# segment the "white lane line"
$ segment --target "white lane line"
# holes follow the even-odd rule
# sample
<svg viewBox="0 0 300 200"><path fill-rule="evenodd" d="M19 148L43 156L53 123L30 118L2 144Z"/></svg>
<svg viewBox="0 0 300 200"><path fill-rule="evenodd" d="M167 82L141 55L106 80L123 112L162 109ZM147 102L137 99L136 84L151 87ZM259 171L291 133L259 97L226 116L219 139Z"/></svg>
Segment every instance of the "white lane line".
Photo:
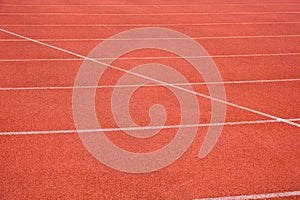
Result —
<svg viewBox="0 0 300 200"><path fill-rule="evenodd" d="M81 61L85 60L81 58L44 58L46 59L40 58L42 59L38 58L36 59L32 58L34 59L28 58L30 59L0 59L0 62L42 62L59 61Z"/></svg>
<svg viewBox="0 0 300 200"><path fill-rule="evenodd" d="M182 7L209 6L215 6L222 5L220 6L229 5L238 6L242 5L246 6L253 5L263 6L276 5L284 6L285 5L300 5L299 3L263 3L262 4L256 3L248 4L250 3L232 3L212 4L213 3L206 4L157 4L128 4L130 5L122 4L6 4L4 3L0 4L2 6L22 7L30 7L35 6L42 7L40 6L50 7L54 7L58 6L59 7L61 6L66 7L70 6L83 7L89 6L106 7Z"/></svg>
<svg viewBox="0 0 300 200"><path fill-rule="evenodd" d="M35 40L44 41L94 41L130 41L149 40L188 40L185 38L38 38ZM300 37L300 35L299 34L296 34L292 35L256 35L250 36L252 35L223 36L209 36L197 37L193 37L193 39L205 40L216 39L245 39L266 38L283 38L296 37ZM29 42L28 40L22 39L0 39L0 42Z"/></svg>
<svg viewBox="0 0 300 200"><path fill-rule="evenodd" d="M146 23L140 24L133 24L135 23L129 24L79 24L30 24L0 24L0 26L7 27L65 27L115 27L146 27L153 26L157 27L162 26L201 26L222 25L262 25L283 24L299 24L300 22L300 21L293 21L295 22L287 21L276 21L272 22L222 22L202 23L173 23L163 24L165 23L157 24L144 24Z"/></svg>
<svg viewBox="0 0 300 200"><path fill-rule="evenodd" d="M299 14L300 12L300 11L275 11L273 12L178 12L152 13L77 13L57 12L49 12L41 13L35 12L37 13L27 12L23 12L19 13L15 12L10 12L0 13L0 15L19 16L55 16L53 15L60 16L171 16L188 15L186 16L193 15L255 15L276 14Z"/></svg>
<svg viewBox="0 0 300 200"><path fill-rule="evenodd" d="M158 60L165 59L183 59L181 58L188 59L186 58L198 59L207 57L209 56L184 56L180 57L172 56L168 56L160 57L162 56L152 57L146 57L143 56L139 57L134 57L114 58L91 58L96 61L107 60L115 59L122 60L153 60L160 59ZM241 54L215 55L211 55L208 57L217 58L222 58L243 57L260 57L281 56L296 56L300 55L300 53L295 52L297 53L284 53L264 54ZM52 61L80 61L85 59L83 58L44 58L46 59L40 58L26 58L24 59L0 59L0 62L34 62L47 61L45 62Z"/></svg>
<svg viewBox="0 0 300 200"><path fill-rule="evenodd" d="M68 50L39 41L7 30L0 28L0 31L19 37L25 39L29 40L33 42L59 51L64 52L77 57L80 58L96 63L107 66L107 67L133 75L148 80L158 83L163 84L165 84L173 88L181 90L204 98L231 106L237 108L251 112L260 115L273 119L298 127L300 127L300 124L275 116L259 111L243 106L239 105L226 101L216 98L197 92L178 86L153 78L134 72L111 65L105 63L82 55Z"/></svg>
<svg viewBox="0 0 300 200"><path fill-rule="evenodd" d="M300 196L300 191L289 191L285 192L270 193L260 194L253 194L249 195L233 196L224 197L210 198L205 198L193 199L196 200L250 200L259 199L276 198L291 197L296 196Z"/></svg>
<svg viewBox="0 0 300 200"><path fill-rule="evenodd" d="M252 121L244 121L234 122L214 123L192 124L169 125L161 126L145 126L133 127L115 128L111 128L89 129L83 129L75 130L77 129L59 130L52 130L30 131L16 131L0 132L0 136L5 135L26 135L47 134L56 134L76 133L81 133L102 132L123 131L137 131L148 130L167 129L188 128L195 127L199 127L220 126L226 126L247 125L251 125L269 123L282 123L282 121L276 120L254 120ZM300 118L296 118L292 119L288 119L288 120L293 121L300 121Z"/></svg>
<svg viewBox="0 0 300 200"><path fill-rule="evenodd" d="M240 57L259 57L278 56L291 56L300 55L300 53L297 52L293 53L283 53L265 54L235 54L219 55L201 56L184 56L180 57L174 56L160 56L154 57L156 56L150 57L152 56L131 57L113 58L92 58L99 61L104 60L118 59L119 60L137 60L160 59L183 59L181 58L189 59L197 59L210 57L213 58L221 58Z"/></svg>
<svg viewBox="0 0 300 200"><path fill-rule="evenodd" d="M151 87L164 86L168 86L165 84L154 83L152 84L146 84L148 85L140 84L120 85L109 85L89 86L51 86L31 87L0 87L0 91L5 91L24 90L50 90L79 89L93 89L98 88L96 89L105 88L120 88L141 87ZM265 80L250 80L234 81L214 82L202 82L182 83L172 83L172 84L177 86L198 85L208 85L229 84L243 84L264 83L270 83L287 82L291 82L300 81L300 78L296 78L294 79L285 79Z"/></svg>

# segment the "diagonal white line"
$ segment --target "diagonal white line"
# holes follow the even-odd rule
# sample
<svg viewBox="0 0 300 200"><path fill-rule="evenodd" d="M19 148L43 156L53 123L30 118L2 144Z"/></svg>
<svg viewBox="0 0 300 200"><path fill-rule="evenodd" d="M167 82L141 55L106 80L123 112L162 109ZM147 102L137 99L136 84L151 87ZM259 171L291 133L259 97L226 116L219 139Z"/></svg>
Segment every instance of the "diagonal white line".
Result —
<svg viewBox="0 0 300 200"><path fill-rule="evenodd" d="M77 57L96 63L107 66L107 67L133 75L142 78L162 84L164 84L170 87L172 87L195 95L208 99L221 103L237 108L251 112L257 114L273 119L292 125L300 128L300 124L295 123L291 121L275 116L266 113L242 106L229 102L212 97L204 94L186 89L172 84L155 79L135 72L130 71L111 65L105 63L98 60L81 55L65 49L42 42L38 41L39 40L32 39L10 31L0 28L0 31L28 40L41 45L46 46L50 48L55 49L59 51L64 52Z"/></svg>
<svg viewBox="0 0 300 200"><path fill-rule="evenodd" d="M77 133L84 133L99 132L103 132L124 131L137 131L150 130L171 129L184 128L199 127L220 126L226 126L247 125L259 124L270 123L282 123L282 121L276 120L256 120L252 121L248 121L232 122L216 123L194 124L184 124L176 125L154 126L147 126L131 127L115 128L111 128L89 129L81 129L77 130L75 129L69 130L71 129L65 130L52 130L30 131L16 131L0 132L0 136L7 135L26 135L47 134L56 134ZM291 121L300 121L300 118L295 118L293 119L288 119Z"/></svg>
<svg viewBox="0 0 300 200"><path fill-rule="evenodd" d="M248 200L261 199L276 198L291 197L296 196L300 196L300 191L292 191L288 192L281 192L275 193L257 194L246 195L234 196L221 197L213 198L205 198L193 199L196 200Z"/></svg>
<svg viewBox="0 0 300 200"><path fill-rule="evenodd" d="M185 38L39 38L41 39L36 39L36 40L44 42L45 41L126 41L153 40L188 40ZM252 35L223 36L209 36L197 37L193 37L193 39L205 40L214 39L245 39L266 38L283 38L296 37L300 37L299 33L294 35L256 35L250 36ZM0 39L0 42L28 42L28 40L22 39Z"/></svg>
<svg viewBox="0 0 300 200"><path fill-rule="evenodd" d="M146 84L148 85L140 84L132 84L128 85L109 85L89 86L51 86L31 87L0 87L0 91L24 90L51 90L72 89L92 89L99 88L97 89L104 88L118 88L139 87L148 87L167 86L164 84ZM204 82L184 83L172 83L172 84L177 86L198 85L208 85L229 84L243 84L264 83L272 83L285 82L289 82L300 81L300 78L295 78L293 79L285 79L265 80L248 80L234 81L214 82Z"/></svg>
<svg viewBox="0 0 300 200"><path fill-rule="evenodd" d="M47 12L43 13L33 12L32 13L28 12L20 12L22 13L12 12L0 13L0 15L19 16L55 16L53 15L60 16L169 16L190 15L256 15L277 14L299 14L300 12L300 11L276 11L272 12L177 12L153 13L77 13L57 12Z"/></svg>
<svg viewBox="0 0 300 200"><path fill-rule="evenodd" d="M291 22L285 21L276 21L272 22L222 22L202 23L175 23L163 24L165 23L157 24L133 24L135 23L129 24L79 24L0 24L0 26L9 27L58 27L64 27L62 26L69 27L138 27L136 26L143 27L148 27L153 26L157 27L162 26L201 26L222 25L261 25L282 24L299 24L300 22L298 21Z"/></svg>

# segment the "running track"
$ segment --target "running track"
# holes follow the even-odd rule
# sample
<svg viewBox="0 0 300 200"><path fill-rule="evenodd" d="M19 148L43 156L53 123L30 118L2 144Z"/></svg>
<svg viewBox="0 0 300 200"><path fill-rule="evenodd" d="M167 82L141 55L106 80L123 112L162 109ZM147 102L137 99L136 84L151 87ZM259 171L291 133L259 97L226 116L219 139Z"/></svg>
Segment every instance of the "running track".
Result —
<svg viewBox="0 0 300 200"><path fill-rule="evenodd" d="M2 0L0 4L0 107L0 199L192 199L203 198L252 199L271 198L300 199L300 138L299 134L300 112L300 2L295 0L231 1L220 0L212 1L201 1L191 0L184 4L180 1L104 1L98 2L94 0L85 1L31 0L25 2L14 0ZM201 116L197 135L192 145L182 157L173 164L158 171L144 174L133 174L116 171L100 163L83 146L76 132L72 114L72 91L76 74L83 60L64 50L85 56L103 40L122 31L139 27L164 27L179 31L193 38L207 50L217 65L224 82L228 102L251 109L251 111L228 105L226 119L221 137L212 152L203 159L198 159L197 155L210 121L210 101L202 97L197 97L200 106ZM178 103L170 91L157 83L153 83L147 87L142 87L134 94L130 103L130 113L138 125L145 125L149 124L148 107L156 102L165 106L168 115L166 126L175 126L180 124L180 112ZM173 67L187 78L196 92L209 94L202 78L196 75L190 65L182 59L167 52L145 50L144 52L132 52L115 61L113 65L127 70L144 63L158 62ZM111 141L125 149L136 152L146 152L161 148L172 139L176 132L176 128L163 130L152 139L142 140L130 137L119 130L106 131ZM96 99L96 112L101 118L101 125L105 128L113 128L117 126L109 109L110 97L117 81L124 73L118 70L108 69L99 82Z"/></svg>

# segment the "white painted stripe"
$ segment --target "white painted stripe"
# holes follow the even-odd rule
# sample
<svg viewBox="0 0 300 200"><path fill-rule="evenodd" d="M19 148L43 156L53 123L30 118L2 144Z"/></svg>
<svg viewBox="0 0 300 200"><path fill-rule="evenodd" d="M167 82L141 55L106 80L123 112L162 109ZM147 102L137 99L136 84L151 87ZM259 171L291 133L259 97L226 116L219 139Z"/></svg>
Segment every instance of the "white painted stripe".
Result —
<svg viewBox="0 0 300 200"><path fill-rule="evenodd" d="M114 38L64 38L40 38L35 40L44 41L130 41L149 40L188 40L185 38ZM296 37L300 37L299 33L294 35L256 35L250 36L252 35L223 36L209 36L197 37L193 37L193 39L205 40L216 39L245 39L266 38L283 38ZM0 39L0 42L29 42L28 40L22 39Z"/></svg>
<svg viewBox="0 0 300 200"><path fill-rule="evenodd" d="M300 196L300 191L292 191L288 192L281 192L275 193L257 194L248 195L234 196L223 197L211 198L204 198L194 199L197 200L250 200L259 199L276 198L291 197L296 196Z"/></svg>
<svg viewBox="0 0 300 200"><path fill-rule="evenodd" d="M238 6L242 5L246 6L255 5L265 6L274 5L282 5L280 6L287 5L300 5L299 3L289 3L283 2L281 3L260 3L262 4L256 3L229 3L215 4L211 3L199 4L127 4L78 4L6 4L4 3L0 4L2 6L22 7L30 7L35 6L39 7L43 6L48 7L52 7L61 6L66 7L70 6L83 7L87 6L108 7L186 7L205 6L212 6L223 5L221 6L228 5Z"/></svg>
<svg viewBox="0 0 300 200"><path fill-rule="evenodd" d="M81 133L102 132L123 131L135 131L152 130L169 129L186 128L199 127L220 126L226 126L247 125L251 125L269 123L282 123L282 121L276 120L256 120L252 121L247 121L233 122L215 123L193 124L170 125L160 126L145 126L133 127L115 128L111 128L89 129L82 129L78 130L74 129L70 130L52 130L30 131L16 131L0 132L0 136L3 135L26 135L47 134L56 134L77 133ZM300 118L297 118L293 119L289 119L287 120L294 121L300 121Z"/></svg>
<svg viewBox="0 0 300 200"><path fill-rule="evenodd" d="M210 100L225 104L229 106L230 106L244 110L260 115L273 119L292 125L300 128L300 124L295 123L291 121L275 116L256 110L243 106L239 105L226 101L216 98L197 92L178 86L153 78L134 72L108 64L105 63L92 58L87 57L77 53L52 45L30 38L27 37L13 32L0 28L0 31L25 39L26 39L33 42L59 51L64 52L77 57L80 58L96 63L107 66L107 67L133 75L137 77L144 78L144 79L159 83L168 85L170 87L184 91Z"/></svg>
<svg viewBox="0 0 300 200"><path fill-rule="evenodd" d="M72 89L93 89L98 88L96 89L105 88L119 88L140 87L150 87L165 86L169 86L165 84L145 84L147 85L141 84L131 84L129 85L109 85L89 86L51 86L31 87L4 87L0 88L0 91L4 91L23 90L51 90ZM294 79L285 79L265 80L248 80L234 81L214 82L202 82L182 83L172 83L172 84L177 86L198 85L208 85L229 84L243 84L264 83L272 83L285 82L289 82L300 81L300 78L296 78Z"/></svg>
<svg viewBox="0 0 300 200"><path fill-rule="evenodd" d="M26 59L27 58L23 59L0 59L0 62L42 62L59 61L81 61L85 59L79 58L44 58L46 59L40 58L32 58Z"/></svg>
<svg viewBox="0 0 300 200"><path fill-rule="evenodd" d="M153 13L71 13L63 12L65 13L59 12L47 12L43 13L33 12L21 12L23 13L12 12L0 13L0 15L19 16L55 16L53 15L60 16L171 16L176 15L174 16L185 15L189 15L187 16L194 15L255 15L276 14L299 14L300 12L300 11L276 11L272 12L196 12L177 12Z"/></svg>
<svg viewBox="0 0 300 200"><path fill-rule="evenodd" d="M143 56L139 57L135 57L115 58L90 58L97 61L106 60L116 59L121 60L142 60L169 59L183 59L181 58L188 59L186 58L198 59L207 57L208 56L184 56L180 57L172 56L168 56L160 57L162 56L152 57L146 57ZM300 55L300 53L295 52L297 53L284 53L264 54L241 54L215 55L211 55L208 57L216 58L221 58L242 57L260 57L281 56L296 56ZM54 61L78 61L85 60L82 58L44 58L46 59L40 58L26 58L24 59L0 59L0 62L34 62L47 61L45 62Z"/></svg>
<svg viewBox="0 0 300 200"><path fill-rule="evenodd" d="M238 57L259 57L278 56L289 56L300 55L300 53L294 52L296 53L283 53L265 54L236 54L218 55L200 56L180 56L182 57L174 56L160 56L154 57L156 56L150 57L151 56L145 57L147 56L136 57L132 57L114 58L92 58L99 61L104 60L110 60L112 59L117 60L115 59L122 60L132 60L157 59L183 59L181 58L190 59L197 59L210 57L213 58L219 58Z"/></svg>
<svg viewBox="0 0 300 200"><path fill-rule="evenodd" d="M298 21L292 21L294 22L288 21L276 21L272 22L222 22L202 23L173 23L163 24L165 23L157 24L128 24L0 24L0 26L7 27L55 27L59 26L60 27L146 27L153 26L157 27L162 26L201 26L222 25L262 25L283 24L299 24L300 22Z"/></svg>

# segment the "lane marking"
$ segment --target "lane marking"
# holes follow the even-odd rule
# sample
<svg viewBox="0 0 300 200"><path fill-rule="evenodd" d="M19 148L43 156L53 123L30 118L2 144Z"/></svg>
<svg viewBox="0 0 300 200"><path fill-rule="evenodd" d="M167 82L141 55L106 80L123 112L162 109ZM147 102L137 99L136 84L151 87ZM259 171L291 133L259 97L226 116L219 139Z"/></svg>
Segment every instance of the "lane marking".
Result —
<svg viewBox="0 0 300 200"><path fill-rule="evenodd" d="M106 38L38 38L35 40L44 41L126 41L153 40L187 40L184 38L118 38L114 39ZM296 37L300 37L300 35L299 34L296 34L292 35L256 35L250 36L252 35L223 36L211 36L193 37L193 39L200 39L198 40L204 39L202 40L211 39L239 39L266 38L283 38ZM28 40L22 39L0 39L0 42L29 42Z"/></svg>
<svg viewBox="0 0 300 200"><path fill-rule="evenodd" d="M53 7L60 6L64 6L62 7L70 6L74 6L78 7L83 6L83 7L87 6L91 6L110 7L137 7L135 6L144 7L188 7L203 6L203 4L128 4L130 5L122 4L70 4L72 5L68 4L8 4L2 3L4 4L0 4L0 5L5 6L19 7L30 6L28 7L34 6L38 6L38 7L42 6L46 6L50 7L55 6ZM261 4L255 3L251 4L243 3L231 3L215 4L209 3L211 4L205 4L205 6L215 6L222 5L220 6L229 5L239 6L242 5L258 5L262 6L277 5L283 6L283 3L265 3ZM300 5L299 3L284 3L284 5Z"/></svg>
<svg viewBox="0 0 300 200"><path fill-rule="evenodd" d="M238 57L258 57L277 56L285 56L296 55L300 55L300 53L296 52L294 53L283 53L265 54L235 54L219 55L201 56L184 56L180 57L176 56L160 56L154 57L156 56L150 57L152 56L131 57L113 58L94 58L92 59L101 60L109 60L113 59L124 60L135 60L160 59L177 59L188 58L197 59L210 57L213 58L219 58Z"/></svg>
<svg viewBox="0 0 300 200"><path fill-rule="evenodd" d="M163 24L165 23L159 24L133 24L135 23L129 24L0 24L0 26L9 27L25 27L23 26L30 27L55 27L59 26L59 27L63 26L70 27L142 27L157 26L155 27L162 26L200 26L221 25L260 25L281 24L299 24L300 22L298 21L291 22L285 21L279 21L275 22L276 21L272 22L223 22L203 23L183 23Z"/></svg>
<svg viewBox="0 0 300 200"><path fill-rule="evenodd" d="M212 198L205 198L193 199L196 200L246 200L259 199L276 198L290 197L295 196L300 196L300 191L292 191L288 192L280 192L274 193L256 194L247 195L235 196L222 197Z"/></svg>
<svg viewBox="0 0 300 200"><path fill-rule="evenodd" d="M300 12L300 11L276 11L272 12L198 12L200 13L192 12L183 12L175 13L177 12L156 13L70 13L64 12L66 13L60 12L55 12L37 13L31 12L33 13L27 12L23 12L19 13L13 12L0 13L0 15L19 16L50 16L48 15L53 16L53 15L60 16L171 16L176 15L174 16L183 15L254 15L275 14L299 14Z"/></svg>
<svg viewBox="0 0 300 200"><path fill-rule="evenodd" d="M78 130L74 129L60 130L52 130L30 131L16 131L0 132L0 136L7 135L26 135L47 134L55 134L76 133L81 133L102 132L123 131L140 131L145 130L166 129L171 129L184 128L199 127L220 126L225 126L246 125L262 124L267 123L283 123L282 121L276 120L255 120L251 121L229 122L220 123L216 123L190 124L170 125L160 126L147 126L135 127L113 128L89 129L84 129ZM287 119L287 120L294 121L300 121L300 118L295 118L291 119Z"/></svg>
<svg viewBox="0 0 300 200"><path fill-rule="evenodd" d="M242 57L261 57L280 56L296 56L300 55L300 53L295 52L297 53L285 53L265 54L235 54L229 55L231 54L225 55L212 55L208 57L216 58L223 58ZM27 62L46 61L81 61L85 59L83 58L27 58L23 59L0 59L0 62ZM139 57L132 57L118 58L118 60L131 60L133 59L138 60L142 60L169 59L176 59L189 58L198 59L207 57L207 56L185 56L180 57L172 56L168 56L160 57L162 56L154 57L146 57L143 56ZM115 59L117 58L92 58L93 60L97 61Z"/></svg>
<svg viewBox="0 0 300 200"><path fill-rule="evenodd" d="M104 88L118 88L139 87L149 87L166 86L166 84L161 84L158 83L154 84L149 84L145 85L141 84L119 85L109 85L89 86L75 86L77 87L71 86L51 86L31 87L0 87L0 91L4 91L23 90L51 90L72 89L90 89L99 88L97 89ZM285 82L289 82L300 81L300 78L295 78L293 79L285 79L265 80L250 80L234 81L214 82L202 82L182 83L172 83L172 84L177 86L198 85L208 85L229 84L242 84L263 83L272 83Z"/></svg>
<svg viewBox="0 0 300 200"><path fill-rule="evenodd" d="M40 58L42 59L36 58L38 59L0 59L0 62L41 62L58 61L82 61L85 59L79 58L44 58L46 59Z"/></svg>
<svg viewBox="0 0 300 200"><path fill-rule="evenodd" d="M187 92L210 100L213 101L221 103L237 108L251 112L260 115L273 119L298 127L300 127L300 124L275 116L259 111L243 106L239 105L226 101L216 98L210 96L181 87L155 79L135 72L130 71L111 65L105 63L98 60L81 55L68 50L39 41L10 31L0 28L0 31L25 39L29 40L33 42L59 51L64 52L77 57L96 63L107 66L107 67L133 75L148 80L162 84L166 84L167 86Z"/></svg>

